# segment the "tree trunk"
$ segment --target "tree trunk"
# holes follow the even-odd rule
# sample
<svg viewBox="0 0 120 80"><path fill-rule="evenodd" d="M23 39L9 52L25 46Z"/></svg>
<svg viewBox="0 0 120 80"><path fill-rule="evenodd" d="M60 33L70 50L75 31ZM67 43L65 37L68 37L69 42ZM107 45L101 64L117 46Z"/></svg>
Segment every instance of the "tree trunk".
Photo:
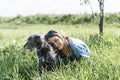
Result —
<svg viewBox="0 0 120 80"><path fill-rule="evenodd" d="M99 27L99 33L102 34L103 34L103 18L104 18L103 14L100 14L100 18Z"/></svg>
<svg viewBox="0 0 120 80"><path fill-rule="evenodd" d="M100 12L100 18L99 27L99 31L100 35L103 35L103 25L104 13L104 0L99 0Z"/></svg>

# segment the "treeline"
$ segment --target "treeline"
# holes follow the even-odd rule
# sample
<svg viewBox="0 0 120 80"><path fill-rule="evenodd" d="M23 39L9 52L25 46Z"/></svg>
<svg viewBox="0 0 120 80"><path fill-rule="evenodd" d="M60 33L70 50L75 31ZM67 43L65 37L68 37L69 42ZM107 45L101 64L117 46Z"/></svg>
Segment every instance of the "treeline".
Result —
<svg viewBox="0 0 120 80"><path fill-rule="evenodd" d="M55 14L50 15L36 14L38 15L30 16L23 16L19 15L15 17L0 17L0 24L5 23L9 23L18 25L23 24L72 24L72 25L76 24L91 23L96 23L94 18L92 14L85 14L81 15L83 14L79 15L81 14L77 15L70 14L64 15L53 15ZM120 21L120 13L116 13L112 14L105 14L104 17L104 21L107 23L112 23L114 22L119 23ZM97 14L93 14L96 15L98 20L99 20L99 15Z"/></svg>

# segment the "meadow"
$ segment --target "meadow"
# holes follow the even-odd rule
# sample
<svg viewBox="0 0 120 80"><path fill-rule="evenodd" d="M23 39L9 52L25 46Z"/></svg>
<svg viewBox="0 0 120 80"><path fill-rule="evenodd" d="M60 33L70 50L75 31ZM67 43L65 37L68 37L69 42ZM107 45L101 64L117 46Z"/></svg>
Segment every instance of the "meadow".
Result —
<svg viewBox="0 0 120 80"><path fill-rule="evenodd" d="M104 35L102 36L99 35L98 25L89 23L89 24L66 25L54 24L56 25L39 24L19 25L4 24L0 24L0 80L120 80L120 27L116 27L115 25L111 25L105 24L104 29ZM40 77L37 70L36 58L35 52L28 52L30 51L24 49L23 46L27 37L32 33L39 33L43 35L47 33L47 31L52 30L50 29L56 30L66 35L77 38L82 40L87 44L90 49L90 60L88 60L84 58L80 61L75 61L66 65L62 65L61 64L60 69L55 69L55 71L53 72L47 72L45 69Z"/></svg>

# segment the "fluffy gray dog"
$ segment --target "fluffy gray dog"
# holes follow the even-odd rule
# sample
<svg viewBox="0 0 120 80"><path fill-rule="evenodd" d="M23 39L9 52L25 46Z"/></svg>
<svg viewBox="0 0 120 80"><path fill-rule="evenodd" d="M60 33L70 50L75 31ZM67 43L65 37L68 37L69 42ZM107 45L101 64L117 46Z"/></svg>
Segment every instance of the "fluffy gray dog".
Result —
<svg viewBox="0 0 120 80"><path fill-rule="evenodd" d="M57 50L54 50L52 46L51 45L47 43L48 42L44 40L46 39L41 35L37 34L31 34L28 38L26 44L24 46L25 49L29 49L30 51L34 51L32 50L36 49L36 53L38 58L38 67L40 74L42 72L42 68L45 68L49 71L54 70L54 68L59 66L59 60Z"/></svg>

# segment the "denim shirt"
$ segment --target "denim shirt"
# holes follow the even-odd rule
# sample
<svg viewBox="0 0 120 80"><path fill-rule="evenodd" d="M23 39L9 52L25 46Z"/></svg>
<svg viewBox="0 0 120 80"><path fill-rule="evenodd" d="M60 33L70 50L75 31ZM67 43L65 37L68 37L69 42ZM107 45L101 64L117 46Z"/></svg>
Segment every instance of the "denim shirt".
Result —
<svg viewBox="0 0 120 80"><path fill-rule="evenodd" d="M91 56L89 55L90 53L88 46L81 40L75 38L71 38L70 37L71 41L69 41L69 44L72 50L72 54L68 57L72 58L70 57L77 58L78 58L82 56L85 57L89 58Z"/></svg>
<svg viewBox="0 0 120 80"><path fill-rule="evenodd" d="M68 41L70 48L71 46L72 52L71 54L68 58L71 60L69 61L73 61L73 60L81 58L82 56L88 58L91 56L89 55L90 53L89 49L85 43L81 40L74 38L69 38L71 40ZM65 62L66 61L66 57L61 57L63 62Z"/></svg>

